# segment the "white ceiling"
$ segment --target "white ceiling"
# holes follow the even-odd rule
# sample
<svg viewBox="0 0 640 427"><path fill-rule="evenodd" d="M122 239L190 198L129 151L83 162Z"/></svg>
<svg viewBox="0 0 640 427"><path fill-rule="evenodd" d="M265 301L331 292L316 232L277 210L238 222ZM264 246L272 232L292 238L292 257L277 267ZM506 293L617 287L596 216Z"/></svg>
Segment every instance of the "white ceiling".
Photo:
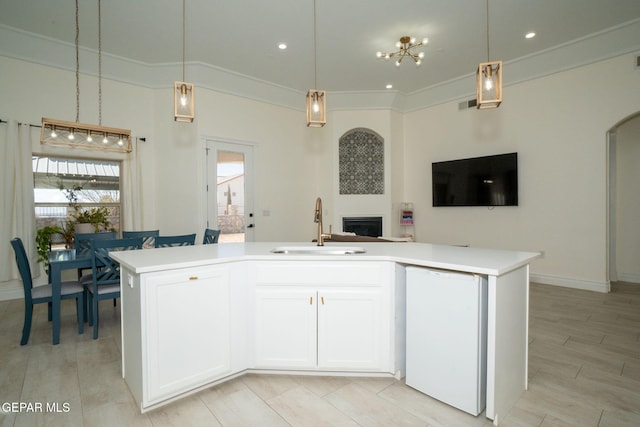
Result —
<svg viewBox="0 0 640 427"><path fill-rule="evenodd" d="M485 0L317 0L317 88L332 91L383 91L386 84L393 84L393 89L406 94L475 72L478 62L487 61ZM313 23L313 0L187 0L187 40L186 59L188 63L202 63L256 79L305 92L314 86ZM491 60L509 61L534 54L640 18L640 0L489 0ZM102 2L102 52L151 65L175 64L182 62L182 2L178 0L107 0ZM75 0L0 0L0 24L70 43L75 41ZM418 68L407 60L398 68L391 62L377 59L375 52L394 50L394 44L403 35L429 38L423 65ZM80 0L80 45L97 50L98 28L97 0ZM538 36L527 41L523 35L534 30ZM281 52L277 46L279 42L286 42L289 48Z"/></svg>

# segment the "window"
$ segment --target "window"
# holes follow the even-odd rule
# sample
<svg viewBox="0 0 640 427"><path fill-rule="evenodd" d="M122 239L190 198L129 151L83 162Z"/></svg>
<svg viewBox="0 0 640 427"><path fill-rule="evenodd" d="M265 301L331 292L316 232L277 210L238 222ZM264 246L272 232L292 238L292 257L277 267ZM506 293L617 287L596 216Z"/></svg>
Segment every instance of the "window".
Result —
<svg viewBox="0 0 640 427"><path fill-rule="evenodd" d="M91 212L101 208L106 213L109 224L109 229L120 230L121 199L120 194L120 162L99 160L33 156L32 161L33 167L36 228L41 228L45 226L58 226L65 230L71 229L78 214ZM70 243L69 231L54 237L55 246L62 246L66 243Z"/></svg>

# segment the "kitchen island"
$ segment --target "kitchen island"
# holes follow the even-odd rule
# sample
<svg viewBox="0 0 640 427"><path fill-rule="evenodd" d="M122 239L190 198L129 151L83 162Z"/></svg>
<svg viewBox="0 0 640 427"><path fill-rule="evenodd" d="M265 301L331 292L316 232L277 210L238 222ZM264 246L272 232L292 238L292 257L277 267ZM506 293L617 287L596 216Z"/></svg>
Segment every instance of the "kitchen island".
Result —
<svg viewBox="0 0 640 427"><path fill-rule="evenodd" d="M300 243L259 243L255 242L154 249L111 253L121 263L123 375L142 411L149 410L191 393L249 372L292 373L320 375L404 376L405 357L405 266L416 266L474 274L486 277L488 285L486 370L486 416L497 423L499 415L505 415L527 385L527 348L529 263L540 255L536 253L413 243L358 243L355 249L352 244L327 243L323 252L314 252L314 247ZM286 253L272 253L273 248L287 248Z"/></svg>

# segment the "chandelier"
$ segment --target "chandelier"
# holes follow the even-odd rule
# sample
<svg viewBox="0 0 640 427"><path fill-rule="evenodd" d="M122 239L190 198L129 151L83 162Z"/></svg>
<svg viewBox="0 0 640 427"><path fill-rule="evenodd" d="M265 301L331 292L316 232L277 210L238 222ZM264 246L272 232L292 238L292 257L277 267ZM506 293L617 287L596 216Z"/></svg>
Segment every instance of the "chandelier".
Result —
<svg viewBox="0 0 640 427"><path fill-rule="evenodd" d="M424 52L415 52L414 50L419 48L428 44L428 38L424 38L421 42L416 42L416 38L408 36L402 36L397 43L396 41L396 46L399 50L395 52L387 53L379 51L376 54L377 58L388 60L394 57L397 57L395 64L398 68L405 57L410 57L415 62L416 66L420 66L424 57Z"/></svg>
<svg viewBox="0 0 640 427"><path fill-rule="evenodd" d="M102 125L102 77L101 72L102 66L101 31L101 1L98 0L98 82L99 124L95 125L79 123L80 104L79 73L79 17L78 0L75 1L75 16L76 22L75 35L76 67L75 71L76 83L76 117L75 122L46 118L42 118L41 133L40 140L42 145L65 146L94 150L128 153L132 151L130 130L106 127Z"/></svg>

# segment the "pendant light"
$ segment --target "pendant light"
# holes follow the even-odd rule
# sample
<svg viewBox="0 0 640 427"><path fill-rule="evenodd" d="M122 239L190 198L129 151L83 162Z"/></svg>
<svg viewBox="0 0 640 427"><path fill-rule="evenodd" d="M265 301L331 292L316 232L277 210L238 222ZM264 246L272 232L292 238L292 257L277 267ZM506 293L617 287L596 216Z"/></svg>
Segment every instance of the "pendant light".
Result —
<svg viewBox="0 0 640 427"><path fill-rule="evenodd" d="M186 0L183 0L182 5L182 14L183 18L182 33L183 44L182 49L182 81L174 81L174 120L178 122L193 122L195 115L194 92L194 84L185 82L185 62L186 28Z"/></svg>
<svg viewBox="0 0 640 427"><path fill-rule="evenodd" d="M101 30L101 0L98 0L98 87L99 121L98 125L79 123L80 103L79 64L79 0L75 1L75 19L76 23L75 34L75 50L76 104L76 117L75 122L46 118L42 118L41 134L40 139L42 145L62 146L95 150L127 153L132 151L131 138L131 130L106 127L102 126L102 88L101 84L102 80L101 71L102 67ZM94 136L102 137L94 139Z"/></svg>
<svg viewBox="0 0 640 427"><path fill-rule="evenodd" d="M314 89L309 90L306 96L306 119L308 127L323 127L326 123L326 92L323 90L317 90L317 63L316 28L316 1L314 0L313 7L313 30L314 52Z"/></svg>
<svg viewBox="0 0 640 427"><path fill-rule="evenodd" d="M486 24L487 46L487 61L479 64L476 75L477 109L497 108L502 103L502 61L490 61L489 32L489 0L486 0Z"/></svg>

